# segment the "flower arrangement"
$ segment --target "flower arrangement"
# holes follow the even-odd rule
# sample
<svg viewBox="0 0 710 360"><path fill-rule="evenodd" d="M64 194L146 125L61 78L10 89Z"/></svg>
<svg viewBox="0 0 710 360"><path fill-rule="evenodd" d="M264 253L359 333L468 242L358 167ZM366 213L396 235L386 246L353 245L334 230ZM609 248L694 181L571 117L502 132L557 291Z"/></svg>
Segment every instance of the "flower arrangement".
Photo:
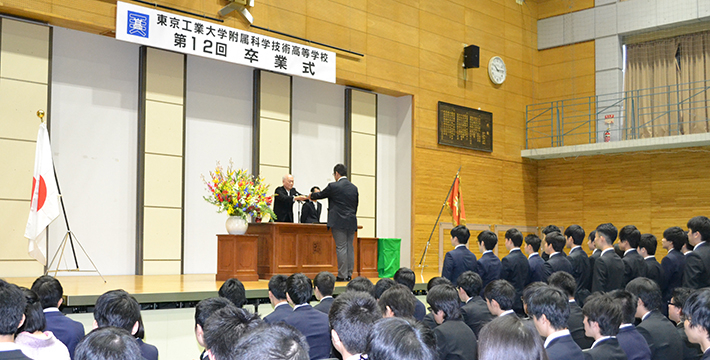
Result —
<svg viewBox="0 0 710 360"><path fill-rule="evenodd" d="M218 212L227 212L229 216L238 216L245 220L249 220L247 216L250 216L258 222L268 214L273 220L276 217L270 206L273 200L273 196L267 196L269 185L264 182L263 178L250 175L246 170L240 169L234 170L232 160L225 170L218 161L214 172L210 171L210 178L209 182L203 175L202 178L207 187L209 195L203 197L206 201L219 207Z"/></svg>

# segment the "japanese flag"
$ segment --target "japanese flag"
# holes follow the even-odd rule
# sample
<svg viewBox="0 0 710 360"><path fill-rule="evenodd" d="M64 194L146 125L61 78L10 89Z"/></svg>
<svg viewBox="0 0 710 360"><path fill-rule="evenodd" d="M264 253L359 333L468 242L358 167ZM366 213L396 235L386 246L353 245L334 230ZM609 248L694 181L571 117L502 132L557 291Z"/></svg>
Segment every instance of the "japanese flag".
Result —
<svg viewBox="0 0 710 360"><path fill-rule="evenodd" d="M45 123L42 123L39 129L36 150L30 212L25 231L25 237L29 239L29 255L46 266L46 256L45 252L46 244L46 228L59 214L59 193L55 178L51 150L47 128Z"/></svg>

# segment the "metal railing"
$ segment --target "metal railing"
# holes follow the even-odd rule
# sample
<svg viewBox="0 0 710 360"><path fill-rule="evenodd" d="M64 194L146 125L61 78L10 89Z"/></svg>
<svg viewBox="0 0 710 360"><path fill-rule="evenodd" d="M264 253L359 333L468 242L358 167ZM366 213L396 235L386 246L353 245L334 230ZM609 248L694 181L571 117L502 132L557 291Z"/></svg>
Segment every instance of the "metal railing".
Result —
<svg viewBox="0 0 710 360"><path fill-rule="evenodd" d="M710 106L710 80L701 81L636 90L535 104L526 106L526 149L587 144L606 141L612 141L709 132ZM605 120L614 122L607 127Z"/></svg>

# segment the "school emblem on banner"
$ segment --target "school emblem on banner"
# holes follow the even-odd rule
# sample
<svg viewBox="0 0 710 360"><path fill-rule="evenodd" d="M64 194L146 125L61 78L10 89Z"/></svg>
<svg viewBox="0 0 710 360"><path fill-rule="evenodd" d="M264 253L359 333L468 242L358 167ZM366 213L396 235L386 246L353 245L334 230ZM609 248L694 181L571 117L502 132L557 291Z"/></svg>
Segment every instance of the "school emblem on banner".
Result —
<svg viewBox="0 0 710 360"><path fill-rule="evenodd" d="M128 11L128 15L127 32L128 34L142 37L147 38L149 37L149 17L148 15L131 11Z"/></svg>

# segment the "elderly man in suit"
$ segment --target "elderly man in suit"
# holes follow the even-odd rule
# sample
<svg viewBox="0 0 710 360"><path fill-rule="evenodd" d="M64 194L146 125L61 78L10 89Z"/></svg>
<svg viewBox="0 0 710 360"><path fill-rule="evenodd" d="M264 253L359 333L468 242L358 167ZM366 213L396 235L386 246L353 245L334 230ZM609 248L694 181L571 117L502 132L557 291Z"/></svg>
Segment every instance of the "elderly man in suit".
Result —
<svg viewBox="0 0 710 360"><path fill-rule="evenodd" d="M276 187L274 195L274 212L277 222L287 222L294 223L293 214L293 207L294 201L303 201L307 199L307 197L299 193L294 187L294 177L290 174L282 176L282 186Z"/></svg>
<svg viewBox="0 0 710 360"><path fill-rule="evenodd" d="M347 179L347 167L342 164L335 165L333 174L335 181L329 184L322 191L311 193L309 197L312 201L325 198L329 199L329 204L327 225L331 230L336 245L336 249L338 264L338 274L336 281L350 281L354 267L354 252L353 241L354 235L357 230L357 220L356 216L359 198L358 188Z"/></svg>
<svg viewBox="0 0 710 360"><path fill-rule="evenodd" d="M446 253L443 264L442 277L447 278L455 286L458 278L461 274L467 271L475 271L477 264L477 258L466 246L469 240L470 234L469 230L463 225L458 225L451 230L451 242L455 249Z"/></svg>

